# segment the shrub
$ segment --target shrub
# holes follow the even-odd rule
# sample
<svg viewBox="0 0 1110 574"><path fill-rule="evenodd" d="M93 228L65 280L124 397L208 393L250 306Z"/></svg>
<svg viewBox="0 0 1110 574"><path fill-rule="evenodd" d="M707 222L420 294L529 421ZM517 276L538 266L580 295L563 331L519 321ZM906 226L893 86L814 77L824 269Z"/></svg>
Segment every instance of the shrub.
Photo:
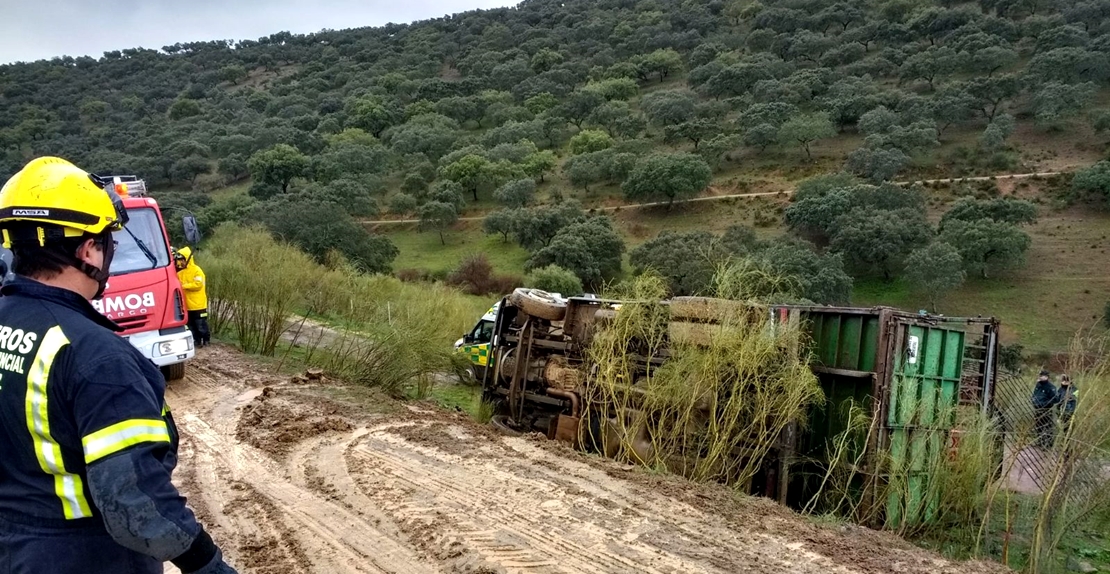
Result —
<svg viewBox="0 0 1110 574"><path fill-rule="evenodd" d="M1020 344L1015 343L1010 345L1000 345L999 350L999 362L1004 369L1013 372L1019 372L1024 362L1024 347Z"/></svg>
<svg viewBox="0 0 1110 574"><path fill-rule="evenodd" d="M525 286L563 295L564 296L575 296L584 293L582 282L574 273L557 265L551 264L534 270L523 279Z"/></svg>
<svg viewBox="0 0 1110 574"><path fill-rule="evenodd" d="M390 212L399 215L407 215L415 211L417 204L416 198L411 195L403 193L398 193L390 199L389 206Z"/></svg>
<svg viewBox="0 0 1110 574"><path fill-rule="evenodd" d="M460 263L458 267L447 276L446 283L461 290L469 295L486 295L490 294L503 295L507 294L522 284L520 276L504 275L496 275L490 262L485 254L476 254L467 257Z"/></svg>
<svg viewBox="0 0 1110 574"><path fill-rule="evenodd" d="M447 276L447 284L459 288L465 292L474 295L488 293L493 274L493 268L485 254L476 254L464 258L456 269Z"/></svg>

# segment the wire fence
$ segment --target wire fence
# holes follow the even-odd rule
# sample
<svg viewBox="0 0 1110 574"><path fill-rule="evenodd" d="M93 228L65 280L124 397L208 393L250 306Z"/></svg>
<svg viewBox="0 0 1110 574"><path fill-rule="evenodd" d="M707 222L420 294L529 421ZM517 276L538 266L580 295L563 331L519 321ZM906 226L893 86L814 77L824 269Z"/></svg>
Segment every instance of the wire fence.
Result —
<svg viewBox="0 0 1110 574"><path fill-rule="evenodd" d="M1061 404L1043 410L1035 408L1033 402L1034 381L1013 373L1005 373L998 376L994 402L1004 455L1002 465L1010 489L1021 493L1038 495L1055 486L1064 488L1070 496L1083 497L1103 490L1110 477L1110 454L1097 445L1087 444L1070 432L1070 418Z"/></svg>

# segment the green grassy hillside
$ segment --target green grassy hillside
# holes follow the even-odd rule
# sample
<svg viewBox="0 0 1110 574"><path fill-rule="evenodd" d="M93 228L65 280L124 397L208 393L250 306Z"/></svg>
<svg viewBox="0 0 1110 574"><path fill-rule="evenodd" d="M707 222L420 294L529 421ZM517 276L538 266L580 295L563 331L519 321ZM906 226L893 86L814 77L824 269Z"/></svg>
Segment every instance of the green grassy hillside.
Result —
<svg viewBox="0 0 1110 574"><path fill-rule="evenodd" d="M786 197L716 201L664 208L618 209L624 204L692 197L787 190L809 177L845 171L859 178L838 191L855 194L860 184L1008 173L1082 170L1105 158L1110 131L1110 12L1080 0L1017 2L941 0L851 3L832 0L531 0L513 8L467 12L421 22L299 35L280 32L259 40L192 43L0 66L0 177L7 177L35 155L64 155L90 171L135 173L147 179L163 204L193 211L207 230L227 221L262 224L323 262L335 250L364 271L385 273L417 268L442 277L468 254L485 253L500 273L519 275L555 236L525 239L531 223L512 232L514 242L483 234L481 217L527 203L524 222L540 207L576 199L586 211L558 224L569 233L596 233L625 242L624 269L616 270L617 253L543 253L593 284L630 273L628 251L665 231L722 233L734 224L753 227L764 240L800 231L788 226ZM1095 320L1107 298L1102 207L1110 196L1110 175L1071 188L1067 174L1042 195L1037 185L1000 190L1035 201L1041 219L1014 232L1029 239L1023 266L968 281L939 304L943 313L996 314L1007 323L1007 338L1041 350L1063 349L1067 334ZM853 303L924 306L905 278L903 261L917 245L900 245L879 268L863 256L869 245L831 242L804 247L841 256L833 276L854 275ZM914 213L891 214L916 225L921 245L954 240L937 227L955 198L951 191L930 187ZM592 214L610 216L612 231L574 227ZM861 194L852 209L884 212L880 200ZM855 231L894 233L872 216ZM521 195L505 195L503 185L523 181ZM379 223L391 219L420 219L419 226ZM969 254L960 252L965 267L976 267ZM840 231L827 221L827 241Z"/></svg>

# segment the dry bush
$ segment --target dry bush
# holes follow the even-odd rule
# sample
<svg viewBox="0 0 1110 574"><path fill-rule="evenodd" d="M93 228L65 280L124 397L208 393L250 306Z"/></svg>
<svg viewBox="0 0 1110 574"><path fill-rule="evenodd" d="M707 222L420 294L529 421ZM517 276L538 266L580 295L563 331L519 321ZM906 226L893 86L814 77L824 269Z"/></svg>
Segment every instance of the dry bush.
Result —
<svg viewBox="0 0 1110 574"><path fill-rule="evenodd" d="M502 295L510 293L516 288L523 284L522 278L514 275L496 275L490 262L485 254L475 254L464 258L456 269L447 276L446 283L451 286L455 287L470 295Z"/></svg>

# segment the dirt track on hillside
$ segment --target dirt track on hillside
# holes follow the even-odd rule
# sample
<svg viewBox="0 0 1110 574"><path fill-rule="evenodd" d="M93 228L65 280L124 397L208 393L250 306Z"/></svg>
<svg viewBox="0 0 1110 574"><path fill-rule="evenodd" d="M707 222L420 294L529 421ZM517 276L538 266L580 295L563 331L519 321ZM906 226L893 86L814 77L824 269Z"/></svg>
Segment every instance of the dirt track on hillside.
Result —
<svg viewBox="0 0 1110 574"><path fill-rule="evenodd" d="M231 562L243 573L272 574L559 572L624 573L851 572L961 573L1003 570L986 564L954 564L888 535L846 525L817 525L764 500L736 497L723 488L701 486L658 476L574 452L539 438L501 436L460 416L429 407L383 406L383 400L343 400L326 379L300 383L275 375L225 346L207 348L190 364L187 379L171 383L167 396L184 440L176 480Z"/></svg>

